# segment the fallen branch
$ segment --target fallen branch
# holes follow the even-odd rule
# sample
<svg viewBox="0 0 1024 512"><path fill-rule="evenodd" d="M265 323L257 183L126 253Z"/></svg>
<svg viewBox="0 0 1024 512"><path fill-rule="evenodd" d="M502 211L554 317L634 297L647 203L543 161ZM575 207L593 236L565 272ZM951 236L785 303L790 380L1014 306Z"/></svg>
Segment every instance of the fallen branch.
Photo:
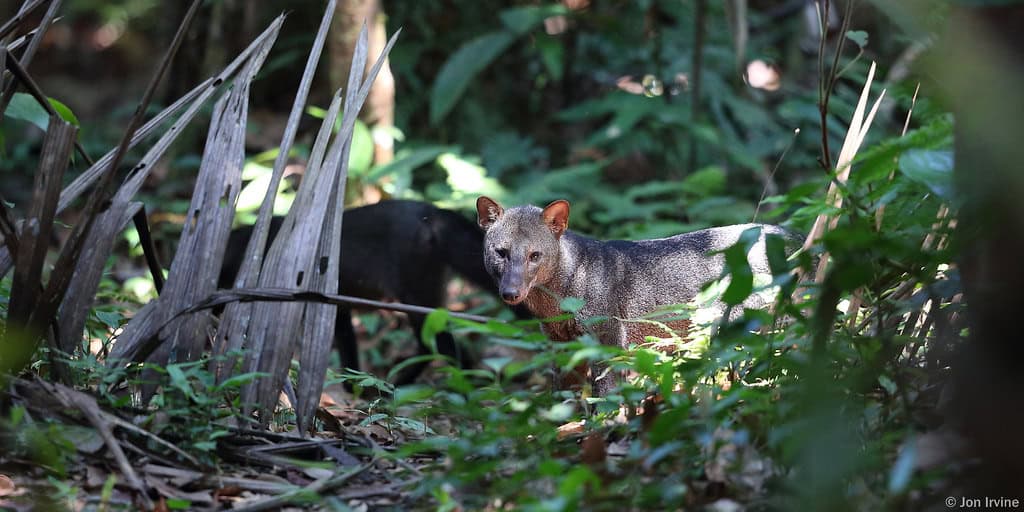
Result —
<svg viewBox="0 0 1024 512"><path fill-rule="evenodd" d="M347 481L369 468L377 461L376 456L369 461L353 469L345 471L338 470L330 476L315 481L304 487L287 492L249 505L233 509L240 512L256 512L268 510L276 510L290 503L293 499L310 494L318 494L339 487Z"/></svg>
<svg viewBox="0 0 1024 512"><path fill-rule="evenodd" d="M111 423L104 418L104 413L99 407L94 397L59 384L52 384L38 379L36 383L67 407L73 407L79 409L96 429L103 439L107 447L128 483L137 490L147 510L152 510L154 505L148 494L148 490L133 468L114 436Z"/></svg>

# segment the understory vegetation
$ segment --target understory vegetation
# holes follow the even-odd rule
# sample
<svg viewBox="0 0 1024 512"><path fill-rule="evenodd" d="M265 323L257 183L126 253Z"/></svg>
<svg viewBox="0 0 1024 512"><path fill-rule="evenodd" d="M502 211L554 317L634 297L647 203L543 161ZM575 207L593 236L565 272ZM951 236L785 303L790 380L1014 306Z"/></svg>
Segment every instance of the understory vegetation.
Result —
<svg viewBox="0 0 1024 512"><path fill-rule="evenodd" d="M958 214L964 200L954 185L954 119L931 59L950 9L943 1L899 8L887 2L727 2L648 0L633 2L379 2L378 20L395 46L375 47L372 21L350 53L351 74L333 84L319 54L335 3L303 1L284 19L276 2L252 2L237 35L231 23L234 2L170 9L179 17L162 20L160 2L24 1L30 15L0 8L0 70L5 69L0 107L1 236L0 285L0 508L36 503L72 510L266 509L307 506L326 510L409 509L466 510L866 510L935 508L961 490L965 459L946 409L959 356L970 335L959 262ZM339 241L343 208L394 198L422 200L467 214L483 193L508 205L571 200L570 229L601 239L657 238L711 226L759 222L784 225L805 242L794 255L769 238L770 275L754 275L746 261L750 235L725 252L727 269L696 302L666 309L694 324L690 332L620 348L603 346L590 334L562 344L546 339L539 320L520 320L494 297L456 278L448 287L447 308L430 312L421 333L390 307L357 309L355 320L364 372L343 371L332 341L337 277L337 254L320 257ZM294 249L250 247L262 267L239 291L217 291L215 284L230 228L265 223L273 213L295 219ZM611 396L556 384L583 363L604 361L624 377ZM419 339L430 346L440 331L450 331L478 363L465 369L440 355L409 356ZM374 107L377 71L396 83L391 124L356 114ZM62 40L118 35L87 63ZM92 97L58 83L86 72L107 92ZM431 368L411 386L390 384L401 368L427 359ZM717 297L739 315L708 315L699 302ZM751 293L769 297L770 308L742 310ZM294 272L328 276L295 290ZM560 302L567 318L582 309L582 298ZM393 140L392 155L381 157L381 139Z"/></svg>

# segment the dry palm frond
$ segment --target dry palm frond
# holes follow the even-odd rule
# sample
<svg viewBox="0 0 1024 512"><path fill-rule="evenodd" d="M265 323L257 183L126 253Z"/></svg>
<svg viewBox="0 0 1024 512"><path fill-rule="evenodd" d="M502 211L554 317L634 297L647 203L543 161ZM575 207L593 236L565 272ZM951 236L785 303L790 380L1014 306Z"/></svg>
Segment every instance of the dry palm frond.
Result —
<svg viewBox="0 0 1024 512"><path fill-rule="evenodd" d="M283 177L289 153L294 140L321 54L325 44L336 2L331 0L327 5L305 67L275 160L270 182L235 282L235 287L253 287L260 282L262 260L267 241L271 216L278 186ZM250 304L234 303L226 307L214 345L214 353L220 357L213 358L214 370L220 380L228 377L235 368L235 361L225 356L243 348L254 306ZM333 127L340 103L336 100L332 105L316 142L311 163L321 160L330 127ZM330 346L329 340L310 339L307 343L323 362ZM298 402L305 405L311 395L318 399L323 380L320 376L318 387L313 391L300 386ZM307 415L299 415L300 426L304 426L303 421L312 417L312 409ZM325 288L321 291L337 291L337 272L334 272L334 288ZM339 234L327 247L340 247ZM304 367L304 373L313 373L317 369ZM335 307L330 307L330 314L335 314ZM329 326L333 332L333 315ZM341 178L342 187L345 181Z"/></svg>
<svg viewBox="0 0 1024 512"><path fill-rule="evenodd" d="M5 229L5 239L10 239L0 257L0 271L7 272L12 258L17 264L15 279L19 283L17 292L12 288L12 303L17 299L14 315L9 318L14 329L25 335L12 353L21 354L12 358L31 356L31 350L43 335L43 326L54 324L61 305L70 300L82 307L90 306L92 297L69 296L68 293L75 281L75 268L83 262L82 256L85 245L97 219L111 211L110 188L121 160L127 151L129 142L140 124L143 114L183 39L185 33L201 2L197 0L193 3L181 24L168 51L155 72L142 100L109 164L99 172L98 180L83 210L83 221L74 227L68 241L63 248L48 282L43 285L40 280L43 261L46 253L46 239L39 237L50 233L56 213L60 211L59 190L63 170L68 164L70 152L52 147L43 154L42 166L36 176L37 189L25 227L20 236L22 243L17 245L17 254L12 254L15 244L13 231ZM69 147L78 147L74 130L68 131L67 124L61 121L18 61L4 48L4 65L13 71L17 79L28 87L50 113L48 133L62 132L61 140L65 140ZM26 2L16 19L32 9L32 5ZM105 263L108 253L93 255ZM8 370L19 371L18 360Z"/></svg>
<svg viewBox="0 0 1024 512"><path fill-rule="evenodd" d="M827 200L832 207L837 209L842 206L843 198L840 192L840 187L846 183L852 168L852 163L870 127L881 101L885 94L884 88L865 118L865 111L869 94L875 71L875 64L872 63L858 103L855 110L836 164L836 175L827 192ZM802 250L806 251L820 241L826 230L834 228L838 222L838 216L826 213L822 213L817 217L809 234L805 241ZM824 279L828 263L828 254L824 253L821 258L815 274L817 282L821 283Z"/></svg>
<svg viewBox="0 0 1024 512"><path fill-rule="evenodd" d="M246 52L225 69L220 78L226 82L228 77L234 75L233 86L230 93L219 101L215 108L187 222L174 260L171 265L165 290L158 299L144 306L128 324L111 353L108 364L117 366L126 360L137 361L146 360L164 341L170 344L154 359L165 363L173 348L183 348L183 353L177 356L184 360L199 355L192 340L186 340L171 329L161 331L160 327L178 311L214 291L234 211L234 199L240 189L245 125L247 117L247 101L248 87L274 42L284 18L279 16L250 46ZM141 176L133 175L122 189L128 195L133 195L141 184ZM203 93L188 110L198 109L209 95ZM198 324L184 324L176 326L195 331L200 328ZM180 126L175 125L170 132L180 132ZM159 142L153 151L161 147Z"/></svg>
<svg viewBox="0 0 1024 512"><path fill-rule="evenodd" d="M364 24L355 49L345 98L341 128L328 147L327 140L334 123L331 114L325 121L314 145L306 175L280 231L268 251L258 281L260 287L296 287L322 292L337 291L343 196L351 137L357 116L373 82L398 34L394 34L364 80L363 72L367 58L367 32ZM290 303L257 303L252 308L248 329L244 332L246 355L243 365L243 372L260 372L270 376L248 384L241 390L244 412L255 406L263 423L268 423L294 353L299 350L301 368L297 415L300 427L304 429L312 419L326 372L326 362L334 329L335 307ZM336 112L340 100L336 99L331 110ZM236 331L226 335L239 336L244 333Z"/></svg>

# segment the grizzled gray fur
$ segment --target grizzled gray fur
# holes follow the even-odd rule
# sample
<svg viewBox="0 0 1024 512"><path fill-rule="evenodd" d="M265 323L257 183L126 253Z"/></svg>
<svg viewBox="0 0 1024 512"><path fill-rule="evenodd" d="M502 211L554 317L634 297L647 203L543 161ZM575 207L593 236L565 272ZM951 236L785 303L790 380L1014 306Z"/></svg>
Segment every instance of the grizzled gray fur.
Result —
<svg viewBox="0 0 1024 512"><path fill-rule="evenodd" d="M536 317L545 318L560 315L559 301L565 297L579 297L586 303L575 319L544 325L545 334L554 341L568 341L584 333L583 319L599 316L614 317L587 328L602 344L624 346L631 342L641 342L646 335L666 337L668 333L648 323L624 322L618 319L637 318L654 311L660 306L687 303L696 297L704 284L723 275L724 255L708 253L728 248L749 228L760 227L763 235L747 255L753 273L770 273L764 245L764 235L779 235L791 240L792 235L779 226L748 224L712 228L660 239L633 241L598 241L567 231L569 203L563 200L555 201L543 209L529 205L504 209L490 198L480 197L477 202L478 222L485 231L484 266L495 280L502 300L511 305L524 304ZM594 382L596 394L603 395L612 387L613 379L601 377ZM685 332L688 322L669 324L674 329ZM600 377L596 367L591 372L592 378Z"/></svg>

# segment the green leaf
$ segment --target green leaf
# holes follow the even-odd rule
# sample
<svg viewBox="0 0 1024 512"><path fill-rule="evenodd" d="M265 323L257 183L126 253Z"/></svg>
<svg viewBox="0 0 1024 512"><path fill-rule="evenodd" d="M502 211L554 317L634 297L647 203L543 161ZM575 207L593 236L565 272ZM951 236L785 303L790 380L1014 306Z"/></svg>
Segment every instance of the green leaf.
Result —
<svg viewBox="0 0 1024 512"><path fill-rule="evenodd" d="M563 4L552 4L544 6L528 6L505 9L499 15L502 22L505 27L517 35L522 35L541 23L547 18L554 16L567 14L569 11Z"/></svg>
<svg viewBox="0 0 1024 512"><path fill-rule="evenodd" d="M562 79L564 72L564 58L565 48L561 41L545 34L537 38L536 45L540 53L541 59L552 80L559 81Z"/></svg>
<svg viewBox="0 0 1024 512"><path fill-rule="evenodd" d="M850 40L856 44L861 48L863 48L867 45L868 39L868 33L864 31L858 30L851 30L846 32L846 37Z"/></svg>
<svg viewBox="0 0 1024 512"><path fill-rule="evenodd" d="M318 119L322 119L326 118L327 114L327 110L317 106L311 105L306 107L306 113L311 116Z"/></svg>
<svg viewBox="0 0 1024 512"><path fill-rule="evenodd" d="M48 125L50 114L38 103L34 97L26 93L15 93L12 98L8 106L6 113L6 117L23 120L33 124L45 131ZM80 126L77 118L69 108L59 101L52 98L47 98L52 107L63 120L76 126Z"/></svg>
<svg viewBox="0 0 1024 512"><path fill-rule="evenodd" d="M850 177L851 183L863 183L881 179L888 180L888 176L895 166L894 161L899 155L911 149L947 149L952 147L953 133L953 125L952 116L945 115L936 118L919 128L912 130L903 136L889 138L859 152L853 164L856 170Z"/></svg>
<svg viewBox="0 0 1024 512"><path fill-rule="evenodd" d="M561 310L566 312L575 314L579 312L583 307L585 305L585 301L583 299L574 297L566 297L561 300L559 305Z"/></svg>
<svg viewBox="0 0 1024 512"><path fill-rule="evenodd" d="M722 296L722 300L727 304L735 306L740 304L753 292L753 273L750 267L747 255L760 234L760 227L746 229L741 235L738 242L724 251L726 266L730 275L730 281L728 287Z"/></svg>
<svg viewBox="0 0 1024 512"><path fill-rule="evenodd" d="M191 444L191 448L201 451L211 451L216 449L216 443L212 441L201 441L199 442L195 442Z"/></svg>
<svg viewBox="0 0 1024 512"><path fill-rule="evenodd" d="M568 420L572 415L574 411L573 407L565 403L559 403L552 405L549 409L537 411L541 417L546 420L554 422L563 422Z"/></svg>
<svg viewBox="0 0 1024 512"><path fill-rule="evenodd" d="M431 145L425 147L419 148L400 156L391 162L374 168L367 174L366 179L369 182L373 182L389 176L405 175L410 173L417 168L434 161L442 154L459 150L454 146Z"/></svg>
<svg viewBox="0 0 1024 512"><path fill-rule="evenodd" d="M901 156L899 163L899 169L905 176L926 186L935 194L944 199L951 199L952 192L953 152L949 150L936 150L910 149Z"/></svg>
<svg viewBox="0 0 1024 512"><path fill-rule="evenodd" d="M53 98L46 98L60 117L65 121L75 126L80 126L79 121L70 108L61 102Z"/></svg>
<svg viewBox="0 0 1024 512"><path fill-rule="evenodd" d="M584 492L588 485L593 486L600 486L601 482L593 472L585 466L579 465L572 469L561 482L559 486L559 495L567 500L571 502L578 500L579 496Z"/></svg>
<svg viewBox="0 0 1024 512"><path fill-rule="evenodd" d="M483 35L470 41L457 50L443 65L433 85L430 104L430 124L437 124L448 114L465 91L474 77L492 62L515 41L516 34L508 31L499 31Z"/></svg>
<svg viewBox="0 0 1024 512"><path fill-rule="evenodd" d="M422 401L429 398L435 394L435 390L430 387L422 385L410 385L400 387L395 389L394 398L394 405L397 406Z"/></svg>
<svg viewBox="0 0 1024 512"><path fill-rule="evenodd" d="M39 105L31 95L24 93L17 93L13 95L6 111L6 117L22 120L33 124L45 131L48 125L49 115L43 107Z"/></svg>
<svg viewBox="0 0 1024 512"><path fill-rule="evenodd" d="M182 370L182 365L178 364L167 365L166 370L171 380L172 385L191 399L196 400L194 391L185 374Z"/></svg>
<svg viewBox="0 0 1024 512"><path fill-rule="evenodd" d="M95 312L96 317L106 326L111 329L115 329L120 326L123 320L123 316L117 312L112 312L97 310Z"/></svg>
<svg viewBox="0 0 1024 512"><path fill-rule="evenodd" d="M234 388L239 389L245 384L249 383L262 376L267 376L268 374L261 372L251 372L232 376L217 386L217 390L230 389Z"/></svg>
<svg viewBox="0 0 1024 512"><path fill-rule="evenodd" d="M786 241L783 237L776 235L768 235L765 240L766 246L766 254L772 275L777 277L787 274L790 269L787 262L786 249Z"/></svg>
<svg viewBox="0 0 1024 512"><path fill-rule="evenodd" d="M168 508L172 510L187 510L192 506L192 502L186 499L172 498L168 498L165 502Z"/></svg>
<svg viewBox="0 0 1024 512"><path fill-rule="evenodd" d="M488 176L486 169L471 162L459 155L446 153L438 157L437 164L447 172L447 182L453 193L451 199L456 200L460 198L472 197L474 202L476 196L482 195L495 196L504 196L504 189L498 181Z"/></svg>
<svg viewBox="0 0 1024 512"><path fill-rule="evenodd" d="M726 173L721 167L715 166L710 166L705 168L701 169L686 177L680 185L680 188L699 197L707 197L719 195L725 192L726 186Z"/></svg>
<svg viewBox="0 0 1024 512"><path fill-rule="evenodd" d="M437 350L435 338L437 334L445 330L447 326L450 315L448 309L439 308L427 315L422 328L421 338L426 345L430 347L435 353Z"/></svg>
<svg viewBox="0 0 1024 512"><path fill-rule="evenodd" d="M107 503L111 499L115 484L117 483L117 476L111 473L107 478L103 486L101 492L101 499L102 503Z"/></svg>

